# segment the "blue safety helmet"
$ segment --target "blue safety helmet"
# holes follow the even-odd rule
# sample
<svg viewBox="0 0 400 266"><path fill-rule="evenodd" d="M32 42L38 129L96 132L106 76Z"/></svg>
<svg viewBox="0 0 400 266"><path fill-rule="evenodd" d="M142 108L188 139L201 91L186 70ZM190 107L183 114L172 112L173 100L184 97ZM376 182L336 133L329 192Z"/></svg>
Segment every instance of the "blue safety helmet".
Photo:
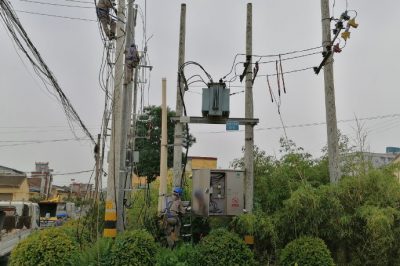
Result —
<svg viewBox="0 0 400 266"><path fill-rule="evenodd" d="M179 187L175 187L177 188L173 188L175 189L172 191L180 196L182 195L183 191L183 189Z"/></svg>

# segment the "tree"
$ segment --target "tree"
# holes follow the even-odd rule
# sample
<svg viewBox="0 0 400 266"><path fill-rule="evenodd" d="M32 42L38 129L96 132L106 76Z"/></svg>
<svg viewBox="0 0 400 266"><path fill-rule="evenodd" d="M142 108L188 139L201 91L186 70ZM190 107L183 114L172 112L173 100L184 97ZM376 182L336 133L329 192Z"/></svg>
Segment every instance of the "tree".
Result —
<svg viewBox="0 0 400 266"><path fill-rule="evenodd" d="M139 151L139 162L137 165L137 171L140 176L147 176L149 182L153 181L155 177L159 175L160 169L160 156L161 134L161 106L149 106L144 109L143 114L139 116L136 125L136 135L135 150ZM169 118L175 116L175 112L168 108L167 115L168 122L167 133L168 145L168 167L173 167L173 150L174 136L174 125ZM191 147L196 140L191 134L187 135L187 130L184 130L184 147L187 148L187 146Z"/></svg>

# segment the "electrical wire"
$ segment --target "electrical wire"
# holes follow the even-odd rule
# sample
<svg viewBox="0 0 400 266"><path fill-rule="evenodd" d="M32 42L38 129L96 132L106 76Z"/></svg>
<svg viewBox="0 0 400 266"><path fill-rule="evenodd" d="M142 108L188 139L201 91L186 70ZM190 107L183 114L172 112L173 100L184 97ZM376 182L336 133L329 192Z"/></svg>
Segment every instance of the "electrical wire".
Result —
<svg viewBox="0 0 400 266"><path fill-rule="evenodd" d="M306 52L318 49L323 48L323 46L318 46L316 47L308 48L300 50L295 50L287 52L275 54L259 55L258 55L253 54L249 56L260 58L259 59L265 58L269 58L283 56L289 55L293 54ZM233 71L233 68L234 70L236 64L236 60L238 56L246 56L246 54L240 53L239 53L235 55L234 58L232 65L229 72L225 75L224 75L222 79L226 79ZM272 61L275 62L275 60ZM294 57L297 58L299 57Z"/></svg>
<svg viewBox="0 0 400 266"><path fill-rule="evenodd" d="M7 147L22 146L34 144L54 143L59 142L74 141L91 140L87 138L73 138L71 139L56 139L52 140L34 141L26 142L9 144L1 145L0 144L0 148L3 147Z"/></svg>
<svg viewBox="0 0 400 266"><path fill-rule="evenodd" d="M345 123L357 121L368 121L377 120L396 117L400 117L400 113L396 113L392 114L368 117L353 119L348 119L338 120L337 123ZM326 122L316 122L312 123L306 123L290 125L286 125L285 128L299 128L312 127L317 126L326 125ZM253 130L258 131L279 130L284 128L281 126L276 126L272 127L259 127ZM192 133L199 134L210 134L223 133L227 133L226 129L225 131L204 131L194 132ZM242 132L245 130L239 130L237 131L228 131L231 132Z"/></svg>
<svg viewBox="0 0 400 266"><path fill-rule="evenodd" d="M42 74L37 76L46 79L50 83L57 94L59 102L61 103L68 122L71 126L71 130L74 134L72 122L77 123L83 131L91 140L95 144L94 138L93 137L65 94L61 88L53 74L30 39L25 30L21 24L14 11L11 4L8 0L4 0L0 2L1 8L0 15L4 23L8 29L17 45L24 53L34 68L36 70Z"/></svg>
<svg viewBox="0 0 400 266"><path fill-rule="evenodd" d="M97 22L97 20L90 19L84 18L75 17L63 16L51 14L42 13L30 11L22 10L14 10L15 12L22 13L30 14L35 15L45 16L59 18L73 20L77 20L91 22Z"/></svg>
<svg viewBox="0 0 400 266"><path fill-rule="evenodd" d="M81 6L73 5L69 5L53 3L43 2L39 1L27 0L19 0L22 2L26 2L35 4L46 5L62 7L79 8L90 9L92 9L96 7Z"/></svg>

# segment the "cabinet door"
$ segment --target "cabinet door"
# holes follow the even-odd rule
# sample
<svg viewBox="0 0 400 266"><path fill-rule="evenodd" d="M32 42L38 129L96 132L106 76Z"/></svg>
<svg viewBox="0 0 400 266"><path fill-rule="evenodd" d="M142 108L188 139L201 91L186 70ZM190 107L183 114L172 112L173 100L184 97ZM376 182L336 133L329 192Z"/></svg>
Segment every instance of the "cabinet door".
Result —
<svg viewBox="0 0 400 266"><path fill-rule="evenodd" d="M239 215L243 213L244 205L244 172L240 171L227 171L226 178L226 196L227 204L226 202L227 211L227 215Z"/></svg>
<svg viewBox="0 0 400 266"><path fill-rule="evenodd" d="M197 215L204 216L208 216L209 212L210 187L210 169L194 169L192 177L192 211Z"/></svg>

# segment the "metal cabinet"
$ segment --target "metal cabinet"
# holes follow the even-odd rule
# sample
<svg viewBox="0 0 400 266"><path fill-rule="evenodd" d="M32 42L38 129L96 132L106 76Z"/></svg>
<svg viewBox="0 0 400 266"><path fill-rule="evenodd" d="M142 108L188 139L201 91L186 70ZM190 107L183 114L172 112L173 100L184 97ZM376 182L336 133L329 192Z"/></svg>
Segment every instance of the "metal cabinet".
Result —
<svg viewBox="0 0 400 266"><path fill-rule="evenodd" d="M194 169L192 177L192 207L193 211L196 215L207 216L233 216L242 214L244 209L244 171L230 170L226 170Z"/></svg>

